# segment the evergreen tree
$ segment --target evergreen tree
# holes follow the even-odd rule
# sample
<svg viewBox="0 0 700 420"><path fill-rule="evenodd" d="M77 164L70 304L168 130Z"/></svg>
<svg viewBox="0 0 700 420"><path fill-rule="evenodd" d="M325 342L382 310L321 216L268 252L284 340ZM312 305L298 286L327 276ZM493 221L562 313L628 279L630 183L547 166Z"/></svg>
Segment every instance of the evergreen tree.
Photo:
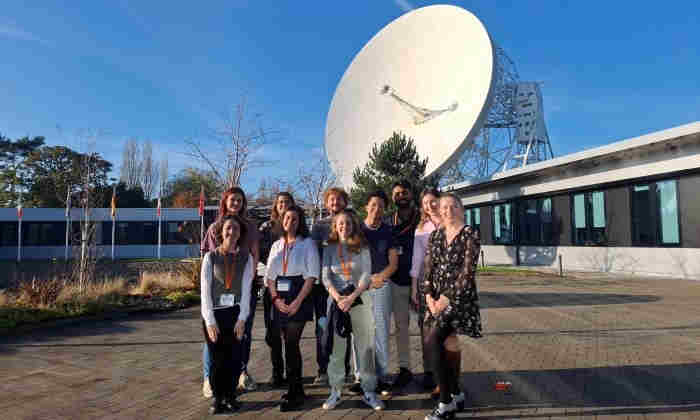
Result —
<svg viewBox="0 0 700 420"><path fill-rule="evenodd" d="M417 202L420 191L429 186L434 187L438 186L439 175L433 175L424 179L428 158L422 159L418 154L413 140L401 133L394 132L391 137L379 145L375 144L372 149L369 161L364 168L356 168L353 174L354 185L351 189L350 196L352 206L363 215L367 197L374 191L381 189L391 198L391 187L394 182L404 179L409 181L414 187L414 198Z"/></svg>

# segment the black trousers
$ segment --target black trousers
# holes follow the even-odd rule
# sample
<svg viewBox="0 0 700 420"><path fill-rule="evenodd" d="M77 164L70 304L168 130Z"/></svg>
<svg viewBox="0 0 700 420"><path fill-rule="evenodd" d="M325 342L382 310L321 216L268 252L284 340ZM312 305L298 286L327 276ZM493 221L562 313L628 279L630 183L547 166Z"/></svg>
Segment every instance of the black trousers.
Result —
<svg viewBox="0 0 700 420"><path fill-rule="evenodd" d="M241 371L242 343L235 337L234 328L240 312L240 307L236 305L232 307L214 308L214 314L219 332L219 336L215 342L211 341L207 332L206 324L202 320L204 336L212 357L212 364L209 378L213 394L215 399L232 398L236 395L232 384L237 384Z"/></svg>
<svg viewBox="0 0 700 420"><path fill-rule="evenodd" d="M314 284L312 290L312 296L314 305L315 319L316 352L318 368L318 374L326 374L330 355L322 344L322 336L323 332L319 324L319 320L324 317L327 317L327 303L329 295L324 285L320 284Z"/></svg>
<svg viewBox="0 0 700 420"><path fill-rule="evenodd" d="M272 304L269 289L266 288L263 296L264 316L264 320L266 328L266 333L265 340L270 349L270 353L273 375L280 378L284 375L284 362L282 352L282 347L280 334L281 332L279 326L273 326L273 315L274 307Z"/></svg>
<svg viewBox="0 0 700 420"><path fill-rule="evenodd" d="M459 388L458 384L459 372L455 372L448 360L448 353L444 345L446 339L456 330L451 326L434 323L431 327L425 326L426 329L425 348L429 350L429 356L431 359L431 363L436 372L440 389L440 401L448 404L451 400L451 393L457 393Z"/></svg>
<svg viewBox="0 0 700 420"><path fill-rule="evenodd" d="M279 322L273 319L270 324L268 332L269 343L271 348L271 354L274 359L273 364L273 370L286 364L286 373L290 392L301 392L302 386L302 368L303 362L300 349L300 340L306 321L287 321L285 327L281 328ZM282 336L284 339L285 361L282 361ZM281 371L273 371L276 375L281 373Z"/></svg>

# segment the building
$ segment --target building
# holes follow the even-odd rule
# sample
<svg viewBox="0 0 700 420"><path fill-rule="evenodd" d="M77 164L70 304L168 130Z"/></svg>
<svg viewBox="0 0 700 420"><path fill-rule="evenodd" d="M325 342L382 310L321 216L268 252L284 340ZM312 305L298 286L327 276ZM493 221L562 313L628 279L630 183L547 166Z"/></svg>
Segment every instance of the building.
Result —
<svg viewBox="0 0 700 420"><path fill-rule="evenodd" d="M700 280L700 121L499 173L484 182L455 184L444 188L458 194L465 207L465 222L480 229L482 246L486 264L532 265L558 268L560 257L565 270L585 270L670 276Z"/></svg>

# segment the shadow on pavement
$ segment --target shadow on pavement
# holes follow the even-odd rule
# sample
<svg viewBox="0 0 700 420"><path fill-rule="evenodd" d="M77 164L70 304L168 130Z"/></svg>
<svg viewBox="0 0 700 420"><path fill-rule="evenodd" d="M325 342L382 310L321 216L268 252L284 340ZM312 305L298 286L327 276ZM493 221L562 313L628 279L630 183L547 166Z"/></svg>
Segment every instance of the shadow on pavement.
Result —
<svg viewBox="0 0 700 420"><path fill-rule="evenodd" d="M647 303L660 301L661 297L650 295L640 295L581 293L513 293L479 292L480 303L482 308L508 308L531 307L573 306L590 305L604 305L638 303Z"/></svg>

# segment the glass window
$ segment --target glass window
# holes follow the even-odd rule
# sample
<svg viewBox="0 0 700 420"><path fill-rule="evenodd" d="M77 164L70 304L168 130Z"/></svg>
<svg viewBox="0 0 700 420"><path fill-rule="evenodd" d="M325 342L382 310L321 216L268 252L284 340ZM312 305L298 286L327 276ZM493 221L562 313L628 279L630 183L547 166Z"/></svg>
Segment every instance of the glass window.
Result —
<svg viewBox="0 0 700 420"><path fill-rule="evenodd" d="M535 199L525 200L519 203L519 218L518 225L520 230L519 237L520 242L524 244L541 245L547 245L553 243L553 227L552 202L551 198Z"/></svg>
<svg viewBox="0 0 700 420"><path fill-rule="evenodd" d="M574 237L573 242L577 245L605 245L607 241L605 205L605 191L594 191L576 194L573 197L573 223L574 227L573 232Z"/></svg>
<svg viewBox="0 0 700 420"><path fill-rule="evenodd" d="M631 190L632 222L632 241L634 245L646 246L680 245L680 236L677 193L677 185L675 180L669 180L654 183L634 185Z"/></svg>
<svg viewBox="0 0 700 420"><path fill-rule="evenodd" d="M480 208L470 208L465 210L465 224L470 226L478 231L480 228Z"/></svg>
<svg viewBox="0 0 700 420"><path fill-rule="evenodd" d="M512 204L510 203L494 205L493 234L495 243L503 243L505 244L513 242L513 229L511 221L512 215Z"/></svg>

